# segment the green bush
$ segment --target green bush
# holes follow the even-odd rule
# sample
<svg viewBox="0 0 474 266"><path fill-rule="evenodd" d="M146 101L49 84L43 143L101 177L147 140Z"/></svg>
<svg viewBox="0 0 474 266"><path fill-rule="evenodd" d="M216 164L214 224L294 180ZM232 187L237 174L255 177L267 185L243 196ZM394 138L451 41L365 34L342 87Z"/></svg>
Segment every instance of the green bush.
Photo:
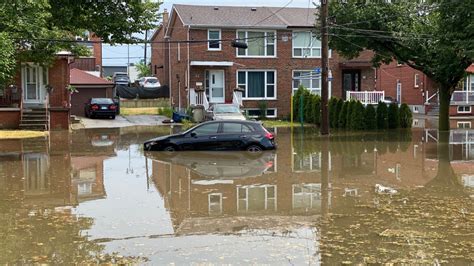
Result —
<svg viewBox="0 0 474 266"><path fill-rule="evenodd" d="M303 98L303 104L305 104L305 99L310 96L310 91L303 87L305 86L300 85L300 86L293 96L293 112L294 120L298 122L300 121L300 107L301 95ZM305 121L305 109L303 105L303 118Z"/></svg>
<svg viewBox="0 0 474 266"><path fill-rule="evenodd" d="M158 110L158 114L161 115L165 116L169 118L171 118L173 114L173 110L169 107L162 107L164 108L159 108Z"/></svg>
<svg viewBox="0 0 474 266"><path fill-rule="evenodd" d="M344 129L346 126L346 120L347 112L349 104L349 102L345 101L344 100L340 113L339 112L338 123L338 127Z"/></svg>
<svg viewBox="0 0 474 266"><path fill-rule="evenodd" d="M365 107L365 112L364 119L365 129L369 130L373 130L377 128L376 113L375 108L372 106L374 105L367 105L366 109Z"/></svg>
<svg viewBox="0 0 474 266"><path fill-rule="evenodd" d="M314 123L318 125L320 125L321 121L321 114L320 110L321 106L321 99L319 95L313 95L311 105L312 116L313 122Z"/></svg>
<svg viewBox="0 0 474 266"><path fill-rule="evenodd" d="M400 108L399 111L400 128L411 128L412 124L412 113L410 109L406 103L403 103Z"/></svg>
<svg viewBox="0 0 474 266"><path fill-rule="evenodd" d="M352 130L363 130L365 126L364 119L364 113L365 115L364 107L360 101L356 101L358 102L353 102L352 105L350 116L350 127L348 127Z"/></svg>
<svg viewBox="0 0 474 266"><path fill-rule="evenodd" d="M267 101L259 101L258 104L259 109L260 113L259 117L261 120L266 118L267 108L268 110L268 105Z"/></svg>
<svg viewBox="0 0 474 266"><path fill-rule="evenodd" d="M352 113L355 107L356 103L355 101L351 100L348 105L346 117L345 128L347 129L351 129L351 125Z"/></svg>
<svg viewBox="0 0 474 266"><path fill-rule="evenodd" d="M377 129L383 130L388 128L388 113L387 106L385 103L381 102L379 102L377 106L376 115L377 125Z"/></svg>
<svg viewBox="0 0 474 266"><path fill-rule="evenodd" d="M395 129L400 127L400 122L399 115L398 104L394 103L391 103L388 108L388 128L391 129Z"/></svg>
<svg viewBox="0 0 474 266"><path fill-rule="evenodd" d="M335 128L339 128L340 127L339 122L339 116L342 110L342 107L344 103L344 101L341 97L337 102L336 107L336 111L334 117L334 122Z"/></svg>
<svg viewBox="0 0 474 266"><path fill-rule="evenodd" d="M314 123L313 112L312 107L313 97L314 95L310 93L304 95L304 101L303 99L304 109L304 122L309 123Z"/></svg>
<svg viewBox="0 0 474 266"><path fill-rule="evenodd" d="M328 109L329 115L328 113L329 119L329 125L331 128L335 128L337 123L337 120L334 118L337 117L337 112L336 108L337 104L337 99L333 97L333 98L330 99L328 105Z"/></svg>

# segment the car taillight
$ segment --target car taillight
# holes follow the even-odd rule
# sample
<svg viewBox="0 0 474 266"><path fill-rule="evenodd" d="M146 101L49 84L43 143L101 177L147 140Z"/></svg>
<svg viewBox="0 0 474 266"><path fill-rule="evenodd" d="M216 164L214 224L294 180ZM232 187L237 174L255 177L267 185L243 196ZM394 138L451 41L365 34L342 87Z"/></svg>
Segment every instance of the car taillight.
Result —
<svg viewBox="0 0 474 266"><path fill-rule="evenodd" d="M97 105L92 105L91 108L93 110L98 110L99 108L99 106Z"/></svg>
<svg viewBox="0 0 474 266"><path fill-rule="evenodd" d="M274 139L274 135L272 133L268 132L266 132L265 137L270 140Z"/></svg>
<svg viewBox="0 0 474 266"><path fill-rule="evenodd" d="M116 110L116 106L114 105L110 105L109 108L111 110Z"/></svg>

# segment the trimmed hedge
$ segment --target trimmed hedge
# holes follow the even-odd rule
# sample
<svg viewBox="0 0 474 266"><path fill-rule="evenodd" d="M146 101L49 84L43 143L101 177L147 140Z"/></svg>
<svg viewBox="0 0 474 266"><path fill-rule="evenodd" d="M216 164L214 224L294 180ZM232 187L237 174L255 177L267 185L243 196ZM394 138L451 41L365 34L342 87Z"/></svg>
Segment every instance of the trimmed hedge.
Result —
<svg viewBox="0 0 474 266"><path fill-rule="evenodd" d="M329 124L331 128L337 128L355 130L372 130L376 129L380 130L402 128L407 128L411 127L412 119L412 114L408 106L403 103L399 109L397 104L391 104L388 108L385 103L379 102L376 109L373 105L364 106L360 101L344 101L341 99L331 98L328 103L328 108ZM302 100L303 106L302 113L304 122L320 125L321 121L321 97L312 93L308 90L301 86L295 93L293 99L293 106L294 122L300 122L300 104Z"/></svg>

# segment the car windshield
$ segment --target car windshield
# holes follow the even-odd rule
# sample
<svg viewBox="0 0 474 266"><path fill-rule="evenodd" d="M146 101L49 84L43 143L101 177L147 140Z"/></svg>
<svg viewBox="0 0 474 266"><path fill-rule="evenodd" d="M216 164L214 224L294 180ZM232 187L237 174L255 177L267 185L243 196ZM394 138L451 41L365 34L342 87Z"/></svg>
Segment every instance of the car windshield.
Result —
<svg viewBox="0 0 474 266"><path fill-rule="evenodd" d="M216 105L214 108L214 112L217 113L240 113L240 112L239 108L234 105Z"/></svg>
<svg viewBox="0 0 474 266"><path fill-rule="evenodd" d="M151 78L150 79L146 79L147 84L148 83L152 83L153 84L158 83L158 79L154 78L155 79Z"/></svg>
<svg viewBox="0 0 474 266"><path fill-rule="evenodd" d="M112 99L106 98L93 98L92 100L91 98L91 103L94 104L113 104L113 103Z"/></svg>

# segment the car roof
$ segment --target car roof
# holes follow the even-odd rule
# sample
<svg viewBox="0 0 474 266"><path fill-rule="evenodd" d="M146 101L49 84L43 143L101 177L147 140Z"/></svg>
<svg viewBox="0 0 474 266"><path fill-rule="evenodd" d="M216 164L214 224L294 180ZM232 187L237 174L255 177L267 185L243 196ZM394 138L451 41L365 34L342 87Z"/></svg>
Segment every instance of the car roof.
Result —
<svg viewBox="0 0 474 266"><path fill-rule="evenodd" d="M262 123L258 121L241 120L237 120L227 119L228 120L223 120L209 121L201 123L198 125L197 126L201 125L217 123L233 123L250 124L261 125Z"/></svg>

